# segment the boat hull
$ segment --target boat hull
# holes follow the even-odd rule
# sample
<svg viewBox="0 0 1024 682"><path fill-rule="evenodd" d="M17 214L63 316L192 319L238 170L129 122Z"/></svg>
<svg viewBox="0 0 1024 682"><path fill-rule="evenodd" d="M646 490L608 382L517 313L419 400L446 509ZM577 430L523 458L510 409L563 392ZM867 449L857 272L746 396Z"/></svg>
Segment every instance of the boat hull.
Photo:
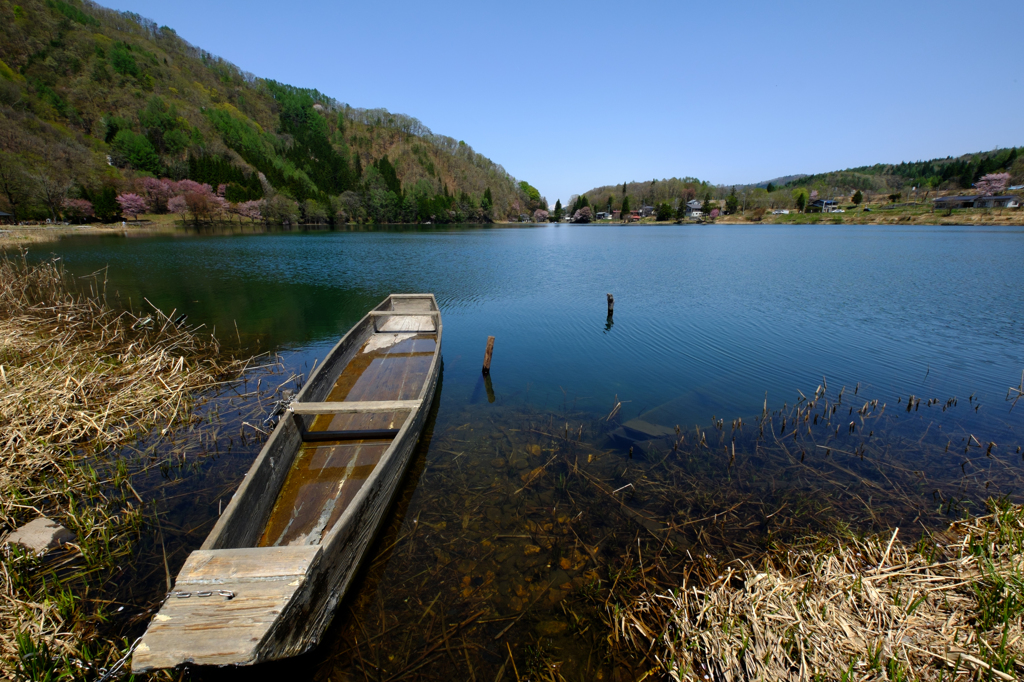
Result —
<svg viewBox="0 0 1024 682"><path fill-rule="evenodd" d="M192 553L179 573L172 590L135 651L131 670L139 672L182 665L242 666L299 655L316 646L384 522L420 438L437 391L441 368L441 319L432 295L389 297L342 338L299 393L291 410L282 418L200 550ZM432 359L415 402L389 446L345 510L319 543L291 546L257 546L303 442L305 425L298 404L313 407L302 414L318 414L332 406L365 405L375 409L383 403L324 403L343 369L374 334L381 334L381 320L400 329L396 336L408 335L411 312L387 314L405 308L418 309L428 302L436 336Z"/></svg>

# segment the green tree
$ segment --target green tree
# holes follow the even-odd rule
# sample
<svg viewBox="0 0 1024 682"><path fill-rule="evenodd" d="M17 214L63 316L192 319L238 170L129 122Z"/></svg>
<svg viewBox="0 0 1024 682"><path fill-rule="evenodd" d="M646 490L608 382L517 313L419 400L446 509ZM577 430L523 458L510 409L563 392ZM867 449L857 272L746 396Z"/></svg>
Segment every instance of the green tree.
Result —
<svg viewBox="0 0 1024 682"><path fill-rule="evenodd" d="M554 222L560 222L563 215L563 208L559 198L556 202L554 212Z"/></svg>
<svg viewBox="0 0 1024 682"><path fill-rule="evenodd" d="M712 196L710 192L706 192L702 206L702 211L705 217L709 216L710 212L716 207L712 203Z"/></svg>
<svg viewBox="0 0 1024 682"><path fill-rule="evenodd" d="M773 183L769 182L767 185L766 192L770 193L774 192L776 188L775 187Z"/></svg>
<svg viewBox="0 0 1024 682"><path fill-rule="evenodd" d="M91 197L84 197L93 201L95 216L103 222L111 222L120 214L120 207L116 200L117 193L114 188L108 186L97 192L93 193Z"/></svg>
<svg viewBox="0 0 1024 682"><path fill-rule="evenodd" d="M806 188L795 188L792 193L793 198L797 207L800 212L803 212L807 204L808 198L808 192Z"/></svg>
<svg viewBox="0 0 1024 682"><path fill-rule="evenodd" d="M401 185L394 167L390 162L386 154L383 157L373 164L380 173L389 191L393 192L396 196L401 197L402 193Z"/></svg>
<svg viewBox="0 0 1024 682"><path fill-rule="evenodd" d="M862 192L858 189L852 197L852 201L854 204L859 206L863 201L863 196Z"/></svg>
<svg viewBox="0 0 1024 682"><path fill-rule="evenodd" d="M538 190L525 181L521 181L519 184L520 189L529 200L535 202L540 200L540 194Z"/></svg>
<svg viewBox="0 0 1024 682"><path fill-rule="evenodd" d="M116 72L126 76L132 76L136 77L141 73L131 51L132 47L122 42L117 42L111 50L109 59L112 67Z"/></svg>
<svg viewBox="0 0 1024 682"><path fill-rule="evenodd" d="M657 207L657 221L667 221L672 219L673 212L671 206L667 203L660 203Z"/></svg>
<svg viewBox="0 0 1024 682"><path fill-rule="evenodd" d="M155 174L159 174L161 167L160 161L150 141L145 137L130 130L120 130L113 139L111 146L114 159L116 165L125 166Z"/></svg>
<svg viewBox="0 0 1024 682"><path fill-rule="evenodd" d="M609 215L610 216L612 212L613 208L613 199L612 195L609 195L607 199L607 206L606 211Z"/></svg>
<svg viewBox="0 0 1024 682"><path fill-rule="evenodd" d="M621 211L620 216L623 221L628 220L630 215L630 204L628 195L623 198Z"/></svg>
<svg viewBox="0 0 1024 682"><path fill-rule="evenodd" d="M738 198L735 192L735 187L733 187L730 194L726 200L726 209L727 213L732 214L736 212L738 208L739 204Z"/></svg>

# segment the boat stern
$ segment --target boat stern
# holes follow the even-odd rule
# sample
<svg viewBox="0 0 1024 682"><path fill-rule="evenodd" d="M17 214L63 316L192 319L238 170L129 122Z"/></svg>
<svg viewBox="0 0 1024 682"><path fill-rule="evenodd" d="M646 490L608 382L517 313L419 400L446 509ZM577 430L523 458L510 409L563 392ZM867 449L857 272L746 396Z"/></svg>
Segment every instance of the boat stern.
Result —
<svg viewBox="0 0 1024 682"><path fill-rule="evenodd" d="M220 666L252 664L264 659L263 650L287 611L301 610L303 602L308 600L308 580L321 547L315 545L194 551L179 573L174 587L154 618L133 655L132 671L136 673L188 664Z"/></svg>

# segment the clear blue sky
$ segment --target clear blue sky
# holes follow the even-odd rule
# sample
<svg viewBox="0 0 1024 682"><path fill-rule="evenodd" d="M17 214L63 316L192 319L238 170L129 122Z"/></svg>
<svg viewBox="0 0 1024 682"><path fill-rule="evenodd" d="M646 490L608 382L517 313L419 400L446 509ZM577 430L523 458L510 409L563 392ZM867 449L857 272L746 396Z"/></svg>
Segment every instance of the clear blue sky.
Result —
<svg viewBox="0 0 1024 682"><path fill-rule="evenodd" d="M813 173L872 163L909 161L1024 144L1024 3L1020 0L839 2L537 2L393 1L389 2L228 0L101 0L116 9L133 11L177 30L183 38L257 75L318 90L357 107L380 107L417 117L435 132L460 139L536 187L552 202L599 185L675 176L695 176L713 183L755 182L798 172Z"/></svg>

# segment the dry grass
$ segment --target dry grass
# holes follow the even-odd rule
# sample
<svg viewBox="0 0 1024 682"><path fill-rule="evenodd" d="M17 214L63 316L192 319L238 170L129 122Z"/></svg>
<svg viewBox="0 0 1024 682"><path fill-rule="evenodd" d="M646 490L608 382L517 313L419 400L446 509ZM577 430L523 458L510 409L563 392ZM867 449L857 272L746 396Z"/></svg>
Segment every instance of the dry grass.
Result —
<svg viewBox="0 0 1024 682"><path fill-rule="evenodd" d="M664 673L675 680L893 680L1016 679L1024 670L1024 557L1024 507L993 503L990 515L952 524L948 531L909 549L893 534L889 537L803 545L759 566L742 561L702 588L685 585L669 593L646 593L610 611L615 641L650 655Z"/></svg>
<svg viewBox="0 0 1024 682"><path fill-rule="evenodd" d="M217 341L181 326L158 311L139 317L106 306L99 277L77 286L56 262L30 266L23 257L0 259L0 430L0 534L42 514L55 519L77 534L74 545L43 561L5 548L0 575L0 665L4 673L29 677L42 676L47 665L100 668L107 660L87 643L104 617L97 590L88 585L128 554L142 521L142 501L131 482L133 472L123 461L112 462L109 452L155 426L166 428L191 419L194 394L241 370L241 363L217 360Z"/></svg>

